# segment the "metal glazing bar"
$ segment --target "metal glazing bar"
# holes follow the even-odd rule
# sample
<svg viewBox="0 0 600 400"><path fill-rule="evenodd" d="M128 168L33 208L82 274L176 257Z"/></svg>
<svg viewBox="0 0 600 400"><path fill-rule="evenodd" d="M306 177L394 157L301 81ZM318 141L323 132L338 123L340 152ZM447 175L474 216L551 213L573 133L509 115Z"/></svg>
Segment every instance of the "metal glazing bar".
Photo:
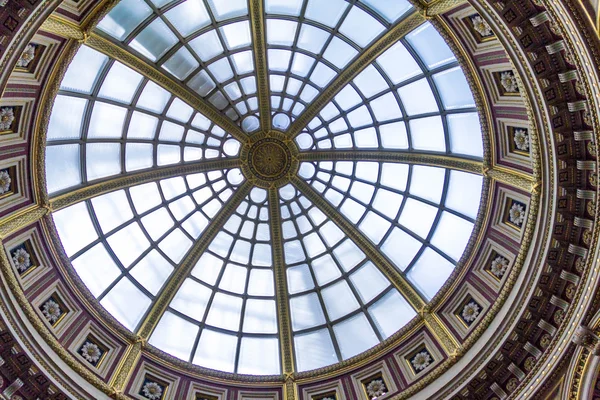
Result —
<svg viewBox="0 0 600 400"><path fill-rule="evenodd" d="M380 55L392 46L403 37L421 24L427 20L419 12L414 11L395 25L361 54L355 61L348 65L326 89L316 98L312 102L290 127L288 131L289 136L293 138L299 134L308 124L335 96L342 89Z"/></svg>
<svg viewBox="0 0 600 400"><path fill-rule="evenodd" d="M299 154L299 161L363 161L386 162L411 164L433 166L457 170L481 175L483 172L483 162L479 160L470 159L440 154L419 153L408 150L392 151L384 151L355 150L351 151L318 151L304 152Z"/></svg>
<svg viewBox="0 0 600 400"><path fill-rule="evenodd" d="M222 159L208 160L181 165L174 165L154 168L150 170L134 173L124 175L120 175L82 187L54 197L50 199L50 207L54 212L80 202L86 200L114 191L175 176L240 167L240 161L237 157L233 159Z"/></svg>
<svg viewBox="0 0 600 400"><path fill-rule="evenodd" d="M269 189L269 204L272 257L275 279L278 319L279 325L280 345L282 365L282 370L284 374L289 374L294 372L294 356L292 344L293 339L291 325L291 319L289 307L288 289L283 250L282 229L279 200L279 194L277 188Z"/></svg>
<svg viewBox="0 0 600 400"><path fill-rule="evenodd" d="M249 181L245 181L234 193L233 195L223 207L193 246L177 268L167 281L156 297L154 303L142 322L137 332L140 337L145 340L149 338L164 312L179 289L194 267L201 256L221 229L228 219L251 190L252 185Z"/></svg>
<svg viewBox="0 0 600 400"><path fill-rule="evenodd" d="M32 206L25 208L0 219L0 239L4 239L9 235L34 223L38 221L48 214L50 210L46 207L41 207L37 205L32 205Z"/></svg>
<svg viewBox="0 0 600 400"><path fill-rule="evenodd" d="M270 98L269 77L267 61L266 44L266 36L264 10L263 0L250 0L249 4L250 20L252 32L254 58L255 64L255 70L257 81L257 87L261 126L263 131L271 130L271 109Z"/></svg>
<svg viewBox="0 0 600 400"><path fill-rule="evenodd" d="M424 309L426 302L423 298L407 280L401 272L389 262L371 242L359 232L353 224L348 221L329 203L325 200L321 194L316 191L299 177L294 177L291 182L316 206L344 232L373 263L390 281L407 300L416 311L420 311Z"/></svg>
<svg viewBox="0 0 600 400"><path fill-rule="evenodd" d="M81 30L77 25L65 21L53 15L42 24L41 30L58 35L64 38L77 40L98 51L126 65L154 82L182 100L241 142L246 142L248 137L237 125L215 107L197 94L156 67L143 59L136 56L119 44L105 38L94 32L87 33Z"/></svg>

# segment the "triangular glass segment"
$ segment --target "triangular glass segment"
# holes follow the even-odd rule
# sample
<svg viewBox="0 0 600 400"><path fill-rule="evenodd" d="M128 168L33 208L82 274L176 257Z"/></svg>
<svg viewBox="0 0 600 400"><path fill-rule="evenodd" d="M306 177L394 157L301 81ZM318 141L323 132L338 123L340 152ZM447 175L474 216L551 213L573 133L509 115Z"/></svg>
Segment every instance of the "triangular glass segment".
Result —
<svg viewBox="0 0 600 400"><path fill-rule="evenodd" d="M70 259L75 270L91 292L110 313L129 330L134 331L145 313L167 280L214 217L233 194L243 178L239 169L232 169L170 178L108 193L53 213L54 221L67 255Z"/></svg>
<svg viewBox="0 0 600 400"><path fill-rule="evenodd" d="M253 44L246 0L186 0L182 2L170 0L121 0L98 25L99 29L168 73L208 101L232 120L240 122L247 115L256 114L258 109Z"/></svg>
<svg viewBox="0 0 600 400"><path fill-rule="evenodd" d="M328 218L293 186L287 185L280 189L280 204L285 263L288 283L289 303L298 371L309 370L336 363L354 356L374 346L409 322L416 314L407 302L380 271L364 254L355 243L346 236L335 223ZM389 319L390 314L392 309L394 317Z"/></svg>
<svg viewBox="0 0 600 400"><path fill-rule="evenodd" d="M430 24L426 23L390 48L369 65L350 83L345 86L320 112L295 140L301 151L332 149L345 150L356 149L410 150L464 155L479 158L483 156L482 135L474 100L465 76L445 42ZM430 54L430 47L435 48L438 55L450 54L439 60Z"/></svg>
<svg viewBox="0 0 600 400"><path fill-rule="evenodd" d="M129 68L87 47L83 46L76 55L61 84L61 88L55 100L48 128L46 154L46 169L49 194L75 186L114 176L153 168L202 160L238 156L240 145L238 141L181 100Z"/></svg>
<svg viewBox="0 0 600 400"><path fill-rule="evenodd" d="M253 188L211 242L175 296L151 337L150 343L170 354L204 367L243 374L268 375L280 373L279 343L273 271L268 198L265 189Z"/></svg>
<svg viewBox="0 0 600 400"><path fill-rule="evenodd" d="M336 162L302 163L299 174L347 219L387 257L430 300L448 278L464 251L472 232L482 190L482 176L435 167L394 163L354 162Z"/></svg>
<svg viewBox="0 0 600 400"><path fill-rule="evenodd" d="M328 85L346 67L394 22L404 15L412 8L409 2L404 0L389 1L367 0L352 4L343 0L265 0L265 10L267 14L266 24L267 54L271 95L271 105L273 113L279 113L293 119L298 117L304 110ZM274 127L281 130L287 129L286 123L281 123L274 118Z"/></svg>

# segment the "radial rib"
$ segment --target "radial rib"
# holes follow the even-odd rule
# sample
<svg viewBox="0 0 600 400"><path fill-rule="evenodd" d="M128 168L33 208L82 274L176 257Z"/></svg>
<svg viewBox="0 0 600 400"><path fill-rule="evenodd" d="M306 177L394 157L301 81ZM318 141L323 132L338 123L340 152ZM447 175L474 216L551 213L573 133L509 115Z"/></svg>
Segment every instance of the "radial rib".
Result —
<svg viewBox="0 0 600 400"><path fill-rule="evenodd" d="M387 162L434 166L446 168L478 174L483 174L483 164L481 160L476 160L440 154L417 153L408 150L392 151L382 151L354 150L352 151L318 151L304 152L299 154L300 161L364 161Z"/></svg>
<svg viewBox="0 0 600 400"><path fill-rule="evenodd" d="M98 51L128 66L151 80L182 100L205 116L241 142L245 142L249 138L237 125L206 100L200 97L193 91L169 76L155 66L141 58L136 56L121 45L113 42L94 32L87 33L83 31L76 25L53 15L43 23L41 30L58 35L64 38L77 40Z"/></svg>
<svg viewBox="0 0 600 400"><path fill-rule="evenodd" d="M38 221L50 212L48 208L32 205L31 206L18 211L0 219L0 240L5 238L9 235Z"/></svg>
<svg viewBox="0 0 600 400"><path fill-rule="evenodd" d="M403 37L425 21L425 17L416 11L413 11L376 41L368 48L353 62L345 68L337 77L307 108L296 120L289 129L288 132L291 138L297 136L308 124L334 97L343 88L365 68L379 56Z"/></svg>
<svg viewBox="0 0 600 400"><path fill-rule="evenodd" d="M288 374L294 372L294 357L292 343L291 323L288 298L288 287L283 252L283 246L281 226L281 218L279 204L279 197L278 190L273 188L269 190L269 202L271 233L272 260L274 269L276 288L276 295L278 311L279 328L282 368L284 374Z"/></svg>
<svg viewBox="0 0 600 400"><path fill-rule="evenodd" d="M254 47L253 47L255 66L255 71L257 79L257 88L259 104L261 126L263 131L269 130L271 126L270 97L269 79L266 50L266 37L264 17L263 0L251 0L249 8Z"/></svg>
<svg viewBox="0 0 600 400"><path fill-rule="evenodd" d="M386 259L376 247L372 245L370 241L360 233L354 225L349 222L329 203L325 200L321 194L317 192L309 185L300 178L296 177L292 179L292 183L314 204L346 234L373 263L393 284L408 301L415 310L419 311L423 310L426 304L425 300L421 296L406 279L403 274Z"/></svg>
<svg viewBox="0 0 600 400"><path fill-rule="evenodd" d="M214 238L251 189L253 185L246 180L234 193L195 243L186 256L167 281L155 299L154 303L136 333L143 339L148 339L171 301L183 283L194 267L201 256L206 250Z"/></svg>
<svg viewBox="0 0 600 400"><path fill-rule="evenodd" d="M119 175L105 180L82 187L61 195L56 196L50 199L50 207L54 212L85 200L93 198L103 194L118 190L171 177L215 170L234 168L240 166L240 160L236 158L234 159L224 159L208 160L181 165L176 165L160 167L145 171L123 175Z"/></svg>

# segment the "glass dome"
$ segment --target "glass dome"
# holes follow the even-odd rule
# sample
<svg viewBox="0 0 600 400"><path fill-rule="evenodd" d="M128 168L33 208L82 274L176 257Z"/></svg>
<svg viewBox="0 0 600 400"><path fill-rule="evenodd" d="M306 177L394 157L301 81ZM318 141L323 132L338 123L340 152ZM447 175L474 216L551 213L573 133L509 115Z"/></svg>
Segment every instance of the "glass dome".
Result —
<svg viewBox="0 0 600 400"><path fill-rule="evenodd" d="M48 127L46 154L47 189L52 199L87 188L102 187L95 195L52 214L65 251L79 277L104 308L129 330L148 339L150 344L178 358L203 367L240 374L275 375L282 373L282 341L291 342L295 371L306 371L341 362L374 347L406 325L437 293L454 270L468 244L478 214L483 178L458 167L456 161L482 161L483 145L476 105L464 74L442 36L427 22L407 32L370 62L361 64L362 56L376 50L379 42L416 12L407 1L267 0L258 12L244 0L121 0L95 28L104 37L155 72L152 77L130 64L83 44L62 79ZM194 102L177 94L189 92Z"/></svg>

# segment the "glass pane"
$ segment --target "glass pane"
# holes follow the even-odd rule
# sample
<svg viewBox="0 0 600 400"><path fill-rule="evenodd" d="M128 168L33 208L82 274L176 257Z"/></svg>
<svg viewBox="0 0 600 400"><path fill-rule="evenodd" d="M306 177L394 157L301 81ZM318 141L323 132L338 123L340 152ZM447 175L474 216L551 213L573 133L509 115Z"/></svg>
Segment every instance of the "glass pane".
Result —
<svg viewBox="0 0 600 400"><path fill-rule="evenodd" d="M213 331L209 329L204 329L201 334L196 352L194 356L193 363L201 366L227 372L234 372L234 367L238 340L236 336Z"/></svg>
<svg viewBox="0 0 600 400"><path fill-rule="evenodd" d="M338 361L329 333L326 329L317 331L306 334L298 335L294 337L296 360L299 372L310 370L337 363Z"/></svg>
<svg viewBox="0 0 600 400"><path fill-rule="evenodd" d="M279 344L277 338L264 338L242 337L240 348L239 363L237 372L242 374L265 375L278 375L280 372L279 349Z"/></svg>
<svg viewBox="0 0 600 400"><path fill-rule="evenodd" d="M483 148L481 128L478 113L468 113L464 114L452 114L447 116L448 126L450 137L450 145L452 153L469 155L477 157L483 157Z"/></svg>
<svg viewBox="0 0 600 400"><path fill-rule="evenodd" d="M150 344L174 356L185 360L189 359L199 328L195 325L181 318L170 312L165 312L153 333L149 341Z"/></svg>
<svg viewBox="0 0 600 400"><path fill-rule="evenodd" d="M422 118L411 120L409 124L410 128L410 133L413 147L418 150L442 152L446 151L445 135L441 117L435 115L434 117Z"/></svg>
<svg viewBox="0 0 600 400"><path fill-rule="evenodd" d="M77 139L81 137L81 125L84 111L87 105L87 100L68 96L59 95L55 98L48 127L47 138L48 141L54 140Z"/></svg>
<svg viewBox="0 0 600 400"><path fill-rule="evenodd" d="M374 346L380 342L364 314L361 313L345 321L335 325L333 327L342 355L342 359L347 359L356 355Z"/></svg>
<svg viewBox="0 0 600 400"><path fill-rule="evenodd" d="M437 74L433 76L434 80L442 99L443 106L446 110L470 107L475 107L475 103L469 86L466 80L466 78L460 67L456 67Z"/></svg>
<svg viewBox="0 0 600 400"><path fill-rule="evenodd" d="M123 128L124 122L127 112L126 108L115 106L111 104L100 102L96 102L93 109L88 132L88 138L121 138L123 134Z"/></svg>
<svg viewBox="0 0 600 400"><path fill-rule="evenodd" d="M109 285L120 276L121 272L107 251L103 244L98 244L93 247L72 261L72 264L77 273L92 294L96 297L100 296Z"/></svg>
<svg viewBox="0 0 600 400"><path fill-rule="evenodd" d="M393 22L403 15L412 8L411 4L405 0L360 0L384 17L389 22Z"/></svg>
<svg viewBox="0 0 600 400"><path fill-rule="evenodd" d="M103 232L106 233L133 218L133 214L128 204L127 196L123 190L115 191L92 199L93 208L100 226Z"/></svg>
<svg viewBox="0 0 600 400"><path fill-rule="evenodd" d="M64 249L68 257L72 255L93 241L98 237L85 203L82 202L56 212L52 214L57 230L62 240Z"/></svg>
<svg viewBox="0 0 600 400"><path fill-rule="evenodd" d="M364 11L357 7L352 7L343 22L340 28L340 32L351 39L361 47L365 47L385 30L384 26Z"/></svg>
<svg viewBox="0 0 600 400"><path fill-rule="evenodd" d="M171 302L170 307L200 322L203 321L206 309L211 297L212 290L201 284L187 278Z"/></svg>
<svg viewBox="0 0 600 400"><path fill-rule="evenodd" d="M377 63L382 67L386 74L394 84L398 84L423 72L416 61L401 42L398 42L385 52L377 59ZM392 1L380 0L381 3L388 4L392 4ZM376 0L365 0L368 1L378 1Z"/></svg>
<svg viewBox="0 0 600 400"><path fill-rule="evenodd" d="M223 48L220 41L218 36L215 30L212 30L204 34L193 40L189 43L192 48L200 57L203 61L207 61L218 55L223 53Z"/></svg>
<svg viewBox="0 0 600 400"><path fill-rule="evenodd" d="M89 181L121 173L120 154L120 145L116 143L88 143L86 146L86 168L88 181Z"/></svg>
<svg viewBox="0 0 600 400"><path fill-rule="evenodd" d="M79 50L71 62L61 83L61 89L86 93L90 94L100 71L109 58L103 54L84 45Z"/></svg>
<svg viewBox="0 0 600 400"><path fill-rule="evenodd" d="M201 0L185 0L184 2L165 13L165 15L184 38L210 23L210 18L204 5Z"/></svg>
<svg viewBox="0 0 600 400"><path fill-rule="evenodd" d="M172 272L173 268L169 262L154 249L135 265L131 271L131 275L150 292L154 295L156 295Z"/></svg>
<svg viewBox="0 0 600 400"><path fill-rule="evenodd" d="M275 301L271 300L261 300L249 299L246 301L245 318L244 316L243 332L250 333L277 333L278 330L277 325L277 318Z"/></svg>
<svg viewBox="0 0 600 400"><path fill-rule="evenodd" d="M196 69L200 65L197 61L192 55L186 48L182 47L166 62L161 66L165 69L179 79L183 80L189 76L192 71Z"/></svg>
<svg viewBox="0 0 600 400"><path fill-rule="evenodd" d="M98 96L129 104L131 101L142 79L141 75L129 68L118 62L115 62L111 68L103 83Z"/></svg>
<svg viewBox="0 0 600 400"><path fill-rule="evenodd" d="M427 22L407 35L407 39L417 52L429 69L448 63L455 60L453 53L440 35L431 24Z"/></svg>
<svg viewBox="0 0 600 400"><path fill-rule="evenodd" d="M413 267L408 273L407 277L426 297L429 301L435 295L450 275L454 269L454 265L441 256L432 249L427 248Z"/></svg>
<svg viewBox="0 0 600 400"><path fill-rule="evenodd" d="M178 41L177 37L159 17L145 28L131 41L130 46L152 61L156 61L162 57Z"/></svg>
<svg viewBox="0 0 600 400"><path fill-rule="evenodd" d="M138 107L152 111L156 113L162 113L163 110L171 96L168 92L153 82L149 81L146 85L137 103Z"/></svg>
<svg viewBox="0 0 600 400"><path fill-rule="evenodd" d="M134 331L139 322L151 303L151 300L145 295L127 278L122 278L106 296L102 299L101 304L109 312L122 324L129 330Z"/></svg>
<svg viewBox="0 0 600 400"><path fill-rule="evenodd" d="M247 15L247 5L246 0L208 0L208 4L209 4L214 15L217 21L219 21L244 15Z"/></svg>
<svg viewBox="0 0 600 400"><path fill-rule="evenodd" d="M306 18L319 22L332 28L335 27L349 5L345 0L330 0L326 1L318 0L309 0L308 3L305 14Z"/></svg>
<svg viewBox="0 0 600 400"><path fill-rule="evenodd" d="M79 164L79 145L75 144L66 144L58 146L46 146L46 185L49 194L77 185L81 183L81 174Z"/></svg>
<svg viewBox="0 0 600 400"><path fill-rule="evenodd" d="M447 207L459 212L474 219L477 215L479 209L482 189L483 177L478 175L466 173L458 171L451 171L448 191L445 203Z"/></svg>
<svg viewBox="0 0 600 400"><path fill-rule="evenodd" d="M397 89L406 111L409 116L439 111L436 101L429 84L425 78Z"/></svg>
<svg viewBox="0 0 600 400"><path fill-rule="evenodd" d="M119 40L125 39L133 29L137 26L152 13L151 8L142 0L122 0L101 20L97 27Z"/></svg>
<svg viewBox="0 0 600 400"><path fill-rule="evenodd" d="M468 242L473 228L473 224L461 218L447 212L443 212L434 235L431 240L432 244L450 256L456 261L459 260Z"/></svg>
<svg viewBox="0 0 600 400"><path fill-rule="evenodd" d="M407 324L416 316L416 312L412 309L406 300L399 294L397 290L392 290L382 298L369 308L369 313L375 322L379 331L384 338L388 338L398 330ZM394 318L390 318L390 315L394 315Z"/></svg>
<svg viewBox="0 0 600 400"><path fill-rule="evenodd" d="M290 311L292 319L292 324L294 331L301 330L315 326L320 325L325 323L325 320L318 297L314 292L306 295L290 298Z"/></svg>

